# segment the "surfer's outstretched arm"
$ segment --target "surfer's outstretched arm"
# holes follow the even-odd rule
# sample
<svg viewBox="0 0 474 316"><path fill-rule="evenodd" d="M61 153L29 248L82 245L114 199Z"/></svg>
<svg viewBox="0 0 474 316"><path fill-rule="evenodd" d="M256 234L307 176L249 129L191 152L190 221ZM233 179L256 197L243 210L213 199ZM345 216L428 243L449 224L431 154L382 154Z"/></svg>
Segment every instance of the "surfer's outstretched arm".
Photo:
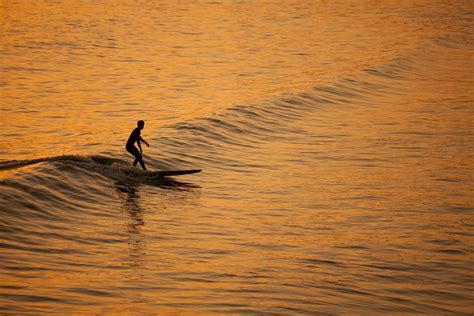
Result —
<svg viewBox="0 0 474 316"><path fill-rule="evenodd" d="M145 143L148 148L149 146L149 145L140 135L139 139L139 143L141 141Z"/></svg>

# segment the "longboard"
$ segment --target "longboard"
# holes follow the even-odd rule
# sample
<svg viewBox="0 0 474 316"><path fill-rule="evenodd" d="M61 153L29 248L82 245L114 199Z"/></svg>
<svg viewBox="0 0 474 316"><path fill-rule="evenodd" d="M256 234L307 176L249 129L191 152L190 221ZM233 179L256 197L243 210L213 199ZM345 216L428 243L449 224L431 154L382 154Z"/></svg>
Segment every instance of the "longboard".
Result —
<svg viewBox="0 0 474 316"><path fill-rule="evenodd" d="M203 171L200 169L194 169L192 170L181 170L161 171L156 171L148 173L147 176L152 177L158 177L173 176L189 174L197 173Z"/></svg>

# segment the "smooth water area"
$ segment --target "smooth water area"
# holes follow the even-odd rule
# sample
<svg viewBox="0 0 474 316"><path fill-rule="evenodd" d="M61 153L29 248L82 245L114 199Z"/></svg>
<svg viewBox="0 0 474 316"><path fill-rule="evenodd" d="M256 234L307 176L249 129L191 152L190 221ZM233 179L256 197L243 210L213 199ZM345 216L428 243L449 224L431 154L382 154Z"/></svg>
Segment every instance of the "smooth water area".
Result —
<svg viewBox="0 0 474 316"><path fill-rule="evenodd" d="M7 314L246 314L283 315L306 314L472 314L474 297L473 101L474 3L462 1L339 1L254 2L250 1L154 2L1 2L0 10L0 314ZM203 169L202 173L157 179L131 165L133 159L123 147L139 118L147 122L142 134L152 147L144 147L144 158L150 170Z"/></svg>

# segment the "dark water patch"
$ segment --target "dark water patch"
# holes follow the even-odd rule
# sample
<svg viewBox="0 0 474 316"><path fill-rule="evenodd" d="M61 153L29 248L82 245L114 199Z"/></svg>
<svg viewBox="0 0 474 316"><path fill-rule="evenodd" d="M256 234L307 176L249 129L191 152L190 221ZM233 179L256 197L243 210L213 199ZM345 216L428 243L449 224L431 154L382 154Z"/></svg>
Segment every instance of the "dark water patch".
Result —
<svg viewBox="0 0 474 316"><path fill-rule="evenodd" d="M474 212L474 206L455 205L448 205L450 206L445 206L445 209L450 212L457 212L469 214Z"/></svg>
<svg viewBox="0 0 474 316"><path fill-rule="evenodd" d="M55 303L70 304L76 303L80 304L80 302L68 299L62 298L57 298L48 296L32 295L7 294L5 293L1 295L11 300L24 303L25 302L39 303L43 302L48 303L53 302Z"/></svg>
<svg viewBox="0 0 474 316"><path fill-rule="evenodd" d="M76 287L72 288L68 288L64 290L67 292L75 293L96 298L97 297L122 297L116 293L112 293L108 291L95 289L85 288L79 287Z"/></svg>
<svg viewBox="0 0 474 316"><path fill-rule="evenodd" d="M456 245L460 243L460 241L459 240L455 240L449 239L450 240L444 239L435 239L431 240L428 240L428 242L430 242L434 244L448 246Z"/></svg>
<svg viewBox="0 0 474 316"><path fill-rule="evenodd" d="M316 259L305 259L301 261L311 267L323 265L324 266L325 265L333 267L341 267L345 266L342 262L338 262L330 260Z"/></svg>
<svg viewBox="0 0 474 316"><path fill-rule="evenodd" d="M370 248L365 246L357 245L348 245L346 246L338 246L338 248L346 249L363 250L369 250Z"/></svg>
<svg viewBox="0 0 474 316"><path fill-rule="evenodd" d="M0 67L1 72L2 71L9 72L25 72L30 73L30 72L34 73L38 72L40 73L54 71L50 69L44 68L25 67L13 66L9 66L5 67Z"/></svg>
<svg viewBox="0 0 474 316"><path fill-rule="evenodd" d="M0 285L0 289L15 290L19 290L27 288L27 286L11 285Z"/></svg>
<svg viewBox="0 0 474 316"><path fill-rule="evenodd" d="M85 252L80 250L74 249L63 249L44 247L33 247L29 246L17 245L5 243L0 243L0 248L3 249L9 249L20 250L28 252L42 253L51 254L74 255L81 255L87 253ZM17 268L21 269L22 268L16 267L11 267L13 268Z"/></svg>

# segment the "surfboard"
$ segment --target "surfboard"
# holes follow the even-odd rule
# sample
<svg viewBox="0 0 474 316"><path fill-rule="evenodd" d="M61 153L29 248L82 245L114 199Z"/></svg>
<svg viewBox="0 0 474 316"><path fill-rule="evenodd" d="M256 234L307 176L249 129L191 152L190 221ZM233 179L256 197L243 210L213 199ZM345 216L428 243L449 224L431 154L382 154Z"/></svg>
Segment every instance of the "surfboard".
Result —
<svg viewBox="0 0 474 316"><path fill-rule="evenodd" d="M184 175L189 174L198 173L202 171L201 169L194 169L190 170L179 170L159 171L155 171L148 173L148 176L153 177L158 177L173 176Z"/></svg>

